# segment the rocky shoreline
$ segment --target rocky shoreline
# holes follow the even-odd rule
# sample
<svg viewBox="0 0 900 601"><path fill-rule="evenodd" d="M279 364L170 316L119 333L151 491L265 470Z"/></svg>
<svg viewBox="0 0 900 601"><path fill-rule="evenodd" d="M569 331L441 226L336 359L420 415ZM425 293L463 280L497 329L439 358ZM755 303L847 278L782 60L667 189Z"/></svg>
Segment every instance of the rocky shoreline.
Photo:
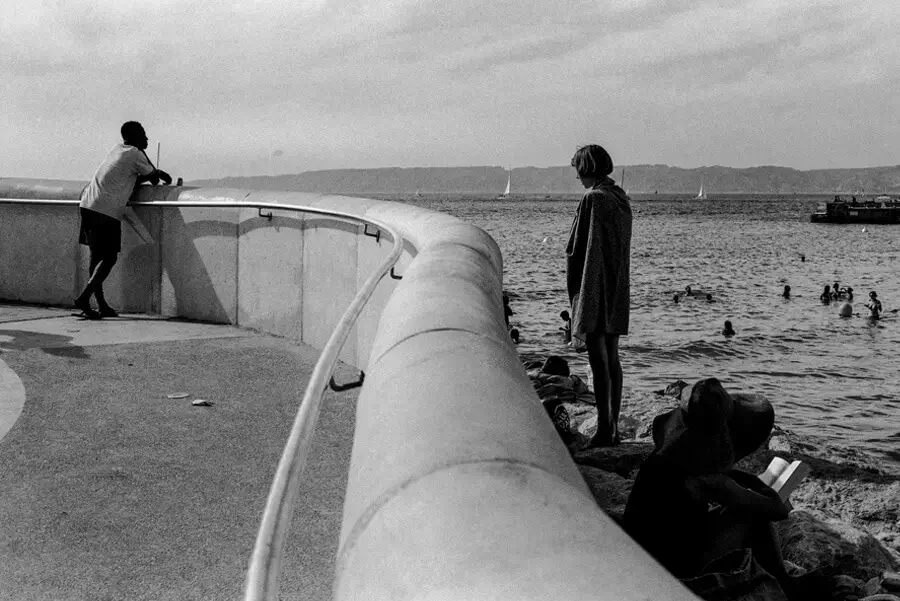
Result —
<svg viewBox="0 0 900 601"><path fill-rule="evenodd" d="M790 497L794 509L787 520L776 524L784 557L799 572L820 568L841 576L841 580L860 597L879 595L876 600L899 599L900 577L900 476L886 473L872 457L799 435L778 425L776 416L776 426L768 441L758 451L737 464L738 468L754 473L762 473L773 457L804 461L810 468L810 473ZM620 423L621 444L615 447L591 448L585 444L596 425L596 412L591 420L589 405L593 397L579 377L544 373L539 362L524 364L537 391L599 505L608 515L621 524L627 499L641 464L654 449L650 428L654 417L677 406L681 390L686 384L680 381L654 393L625 392Z"/></svg>

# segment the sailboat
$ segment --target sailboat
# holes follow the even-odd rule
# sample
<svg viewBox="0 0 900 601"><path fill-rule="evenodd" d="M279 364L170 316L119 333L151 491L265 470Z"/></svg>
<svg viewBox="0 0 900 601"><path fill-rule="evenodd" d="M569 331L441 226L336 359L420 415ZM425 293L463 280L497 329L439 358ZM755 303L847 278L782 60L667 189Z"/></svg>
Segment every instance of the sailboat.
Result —
<svg viewBox="0 0 900 601"><path fill-rule="evenodd" d="M702 199L704 200L708 198L706 193L704 191L704 187L703 180L701 180L701 184L699 192L697 196L696 195L696 199Z"/></svg>
<svg viewBox="0 0 900 601"><path fill-rule="evenodd" d="M502 198L509 197L510 193L511 183L511 170L509 171L508 180L504 192L498 196L498 198Z"/></svg>

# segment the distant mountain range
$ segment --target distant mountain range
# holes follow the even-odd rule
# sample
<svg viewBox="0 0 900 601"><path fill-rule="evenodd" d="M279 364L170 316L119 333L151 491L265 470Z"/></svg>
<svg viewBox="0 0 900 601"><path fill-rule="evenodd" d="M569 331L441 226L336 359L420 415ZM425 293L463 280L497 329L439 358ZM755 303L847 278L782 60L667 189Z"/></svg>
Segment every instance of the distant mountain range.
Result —
<svg viewBox="0 0 900 601"><path fill-rule="evenodd" d="M473 166L474 167L349 169L312 171L289 175L234 177L187 182L192 185L341 194L412 194L418 191L422 194L447 193L499 194L506 187L507 177L511 177L511 194L576 193L582 190L571 167L517 167L510 172L501 167ZM621 185L624 171L624 188L631 193L697 194L702 183L707 193L766 194L895 194L900 192L900 166L848 169L827 169L803 171L777 166L734 168L716 166L687 169L663 165L630 165L617 168L613 176Z"/></svg>

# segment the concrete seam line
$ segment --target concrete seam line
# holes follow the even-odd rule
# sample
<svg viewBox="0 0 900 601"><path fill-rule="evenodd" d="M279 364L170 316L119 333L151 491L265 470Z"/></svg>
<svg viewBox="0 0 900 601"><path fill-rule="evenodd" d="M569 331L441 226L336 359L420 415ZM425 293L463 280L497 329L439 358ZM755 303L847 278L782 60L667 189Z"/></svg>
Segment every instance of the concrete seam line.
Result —
<svg viewBox="0 0 900 601"><path fill-rule="evenodd" d="M348 534L344 543L338 550L335 567L335 581L343 569L344 558L353 547L378 512L404 490L413 484L440 472L457 467L482 464L488 465L492 464L525 466L547 474L582 497L586 498L596 505L596 501L592 495L579 489L554 473L541 466L531 462L502 457L490 458L443 463L424 473L408 478L378 496L365 510L356 521Z"/></svg>
<svg viewBox="0 0 900 601"><path fill-rule="evenodd" d="M369 368L377 363L382 358L395 348L407 341L420 335L437 332L462 332L475 335L493 342L497 342L502 343L503 341L484 333L461 328L443 327L439 327L426 330L419 331L401 339L396 342L382 352L376 357L371 357L368 364Z"/></svg>

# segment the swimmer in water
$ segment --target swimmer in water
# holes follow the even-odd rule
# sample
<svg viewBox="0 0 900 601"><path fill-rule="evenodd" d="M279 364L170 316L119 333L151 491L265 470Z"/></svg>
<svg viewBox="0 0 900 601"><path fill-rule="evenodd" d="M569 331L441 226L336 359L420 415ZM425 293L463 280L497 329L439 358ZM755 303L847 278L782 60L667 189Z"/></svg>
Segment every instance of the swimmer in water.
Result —
<svg viewBox="0 0 900 601"><path fill-rule="evenodd" d="M847 295L847 300L852 302L853 298L853 288L849 286L845 288L845 291Z"/></svg>
<svg viewBox="0 0 900 601"><path fill-rule="evenodd" d="M688 296L692 296L692 290L690 285L689 285L685 287L685 295Z"/></svg>
<svg viewBox="0 0 900 601"><path fill-rule="evenodd" d="M512 328L510 331L510 336L512 340L515 344L519 344L520 340L519 334L519 330L516 328Z"/></svg>
<svg viewBox="0 0 900 601"><path fill-rule="evenodd" d="M510 316L516 314L512 310L509 304L509 298L508 294L504 292L502 296L503 300L504 310L504 314L506 326L509 328L510 324L509 320Z"/></svg>
<svg viewBox="0 0 900 601"><path fill-rule="evenodd" d="M830 285L825 285L824 290L820 297L820 299L824 304L828 304L832 300L831 289Z"/></svg>
<svg viewBox="0 0 900 601"><path fill-rule="evenodd" d="M724 323L724 328L722 331L722 335L726 337L730 337L735 335L736 333L732 326L732 322L727 319Z"/></svg>
<svg viewBox="0 0 900 601"><path fill-rule="evenodd" d="M783 298L788 299L790 298L790 294L791 288L789 285L785 285L784 288L782 295Z"/></svg>
<svg viewBox="0 0 900 601"><path fill-rule="evenodd" d="M870 300L865 306L870 310L870 319L880 319L880 315L882 311L882 305L881 301L877 299L877 294L874 290L869 293Z"/></svg>
<svg viewBox="0 0 900 601"><path fill-rule="evenodd" d="M571 341L571 320L569 312L565 310L562 310L559 315L561 319L565 322L565 327L558 328L563 332L564 343L568 345Z"/></svg>
<svg viewBox="0 0 900 601"><path fill-rule="evenodd" d="M706 293L706 301L709 303L715 302L713 299L712 295L708 293L707 295Z"/></svg>
<svg viewBox="0 0 900 601"><path fill-rule="evenodd" d="M839 286L839 282L835 281L832 287L832 297L833 299L837 299L841 298L842 294L843 291L841 291Z"/></svg>
<svg viewBox="0 0 900 601"><path fill-rule="evenodd" d="M678 294L677 293L673 295L673 301L676 305L679 302L680 298Z"/></svg>

